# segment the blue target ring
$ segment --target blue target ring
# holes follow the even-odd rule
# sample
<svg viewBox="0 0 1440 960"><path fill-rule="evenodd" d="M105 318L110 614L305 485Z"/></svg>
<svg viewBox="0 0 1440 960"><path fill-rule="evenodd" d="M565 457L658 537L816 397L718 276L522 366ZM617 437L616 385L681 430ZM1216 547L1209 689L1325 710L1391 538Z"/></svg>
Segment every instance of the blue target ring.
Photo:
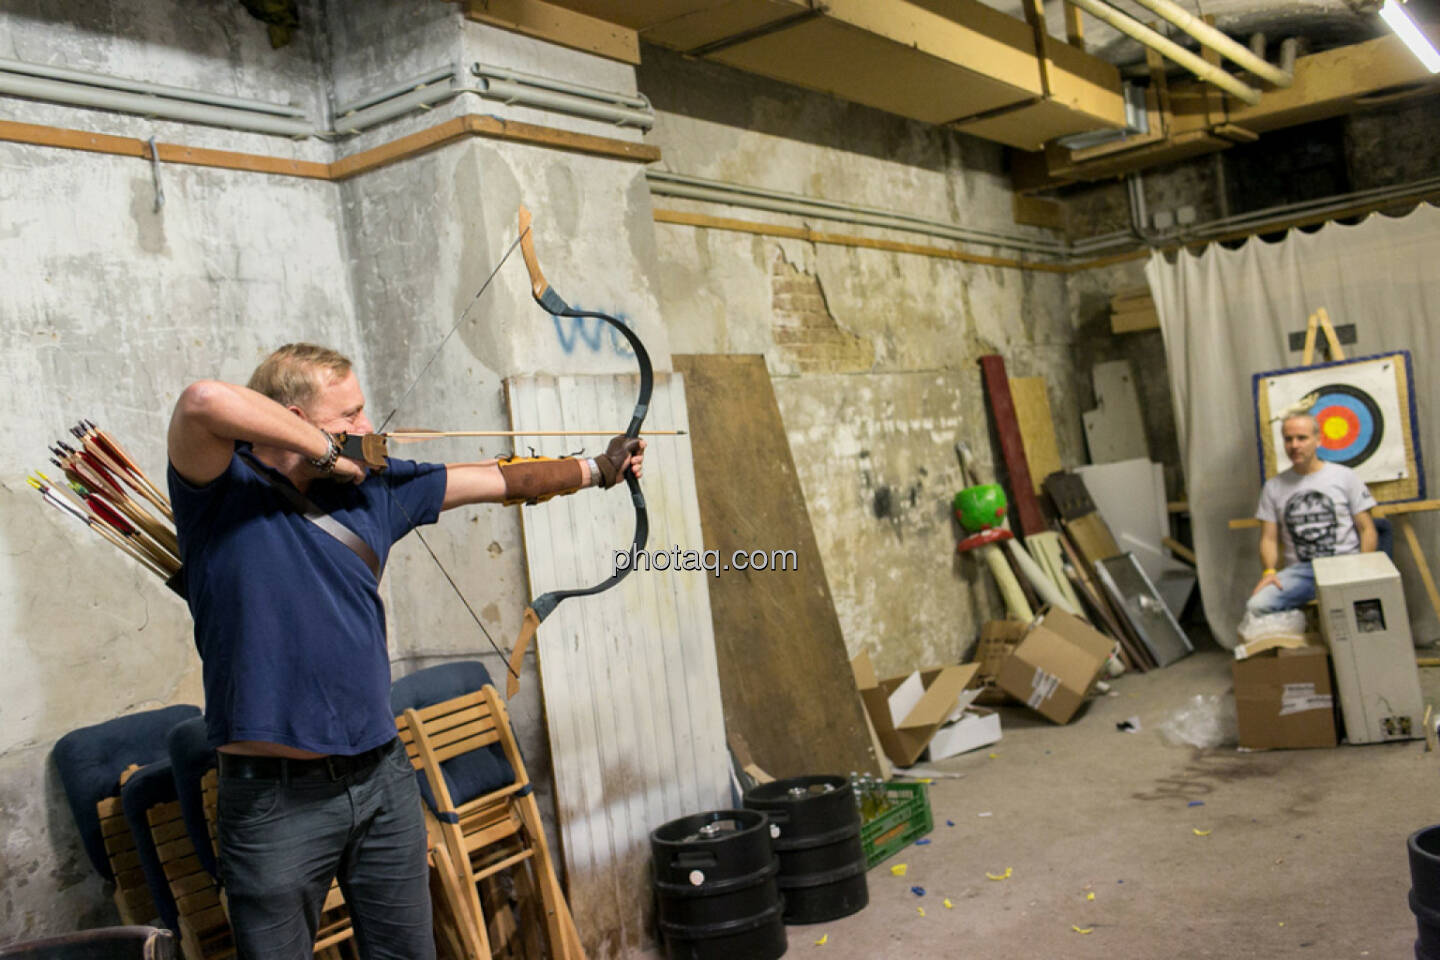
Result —
<svg viewBox="0 0 1440 960"><path fill-rule="evenodd" d="M1364 391L1345 384L1331 384L1320 388L1318 400L1309 411L1317 420L1320 438L1317 454L1320 459L1353 468L1365 462L1378 448L1384 436L1384 419L1375 401Z"/></svg>

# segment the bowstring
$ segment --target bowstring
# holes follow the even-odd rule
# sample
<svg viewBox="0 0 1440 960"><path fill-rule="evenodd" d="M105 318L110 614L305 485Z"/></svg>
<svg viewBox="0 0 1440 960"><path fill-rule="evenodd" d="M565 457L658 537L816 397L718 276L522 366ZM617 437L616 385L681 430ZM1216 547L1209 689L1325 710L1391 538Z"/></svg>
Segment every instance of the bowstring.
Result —
<svg viewBox="0 0 1440 960"><path fill-rule="evenodd" d="M515 239L463 311L455 323L429 357L419 373L405 390L400 399L375 430L375 434L383 434L385 428L422 379L448 341L464 322L470 311L490 285L499 271L521 242L528 231L528 227Z"/></svg>
<svg viewBox="0 0 1440 960"><path fill-rule="evenodd" d="M374 432L381 434L424 376L448 341L465 321L471 311L528 232L528 227L518 235L492 270L452 327L445 335L401 397ZM489 632L449 572L423 535L415 522L391 488L387 477L384 486L392 502L404 516L412 531L436 565L472 619L505 665L507 672L518 680L520 675L509 664L507 655Z"/></svg>

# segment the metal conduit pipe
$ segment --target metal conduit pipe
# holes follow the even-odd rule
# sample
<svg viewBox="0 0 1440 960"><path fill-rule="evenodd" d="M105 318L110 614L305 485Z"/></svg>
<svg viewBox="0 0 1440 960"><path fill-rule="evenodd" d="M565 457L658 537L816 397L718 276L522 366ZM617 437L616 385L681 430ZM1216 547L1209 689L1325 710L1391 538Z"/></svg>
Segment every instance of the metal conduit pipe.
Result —
<svg viewBox="0 0 1440 960"><path fill-rule="evenodd" d="M1222 89L1252 106L1260 102L1260 93L1204 59L1100 0L1064 0L1081 9L1194 73L1197 77Z"/></svg>
<svg viewBox="0 0 1440 960"><path fill-rule="evenodd" d="M1359 191L1303 202L1276 206L1193 225L1183 233L1184 242L1205 242L1210 238L1241 230L1260 230L1274 222L1277 226L1299 215L1318 215L1348 209L1358 205L1382 204L1389 199L1399 200L1430 192L1440 192L1440 176L1395 186ZM1119 235L1120 243L1115 242L1116 234L1102 235L1075 242L1070 249L1071 256L1087 255L1103 247L1133 244L1134 235L1127 232ZM1177 231L1164 238L1153 236L1147 242L1154 244L1182 236Z"/></svg>
<svg viewBox="0 0 1440 960"><path fill-rule="evenodd" d="M148 83L70 69L35 64L0 58L0 73L12 73L146 95L287 117L306 119L306 112L300 108L217 94L185 88Z"/></svg>
<svg viewBox="0 0 1440 960"><path fill-rule="evenodd" d="M479 93L478 89L468 86L451 73L440 74L439 83L432 77L429 82L415 81L408 85L390 88L389 95L381 99L371 98L338 106L333 121L333 135L340 136L355 134L418 109L427 109L465 92Z"/></svg>
<svg viewBox="0 0 1440 960"><path fill-rule="evenodd" d="M619 126L631 126L648 131L654 124L654 112L602 102L559 92L551 92L530 87L507 80L485 79L482 86L477 92L485 99L557 111L613 123Z"/></svg>
<svg viewBox="0 0 1440 960"><path fill-rule="evenodd" d="M1068 254L1072 257L1087 256L1095 252L1116 247L1128 247L1133 246L1135 239L1134 230L1122 230L1106 234L1097 235L1072 243L1068 248Z"/></svg>
<svg viewBox="0 0 1440 960"><path fill-rule="evenodd" d="M1440 191L1440 176L1400 185L1355 192L1279 206L1209 221L1191 228L1191 233L1196 229L1222 232L1230 229L1264 224L1268 221L1301 215L1337 210L1358 205L1381 203L1392 198L1399 199L1431 191Z"/></svg>
<svg viewBox="0 0 1440 960"><path fill-rule="evenodd" d="M471 72L478 77L497 80L525 86L546 89L587 99L610 103L639 111L654 112L650 102L643 94L630 95L612 92L507 68L490 67L477 62L471 66Z"/></svg>
<svg viewBox="0 0 1440 960"><path fill-rule="evenodd" d="M511 73L503 80L486 76L474 85L459 70L446 69L431 72L372 96L337 106L334 125L339 135L356 133L418 109L426 109L464 93L474 94L484 99L555 111L648 131L654 125L654 114L647 100L598 90L583 94L568 92L585 88L559 82L531 85L525 74Z"/></svg>
<svg viewBox="0 0 1440 960"><path fill-rule="evenodd" d="M374 105L387 101L418 88L431 85L439 81L454 77L459 71L453 65L434 69L402 83L396 84L371 93L355 100L334 105L335 116L354 113Z"/></svg>
<svg viewBox="0 0 1440 960"><path fill-rule="evenodd" d="M245 110L166 98L160 96L102 88L97 86L9 73L0 73L0 94L65 104L217 126L240 130L303 138L315 135L317 131L308 121Z"/></svg>
<svg viewBox="0 0 1440 960"><path fill-rule="evenodd" d="M1294 67L1299 52L1299 39L1294 37L1289 37L1281 42L1279 54L1280 64L1280 69L1286 73L1293 75Z"/></svg>
<svg viewBox="0 0 1440 960"><path fill-rule="evenodd" d="M1293 75L1283 71L1215 28L1187 11L1171 0L1134 0L1139 4L1162 17L1197 40L1201 45L1217 52L1256 76L1278 87L1289 87L1293 81Z"/></svg>
<svg viewBox="0 0 1440 960"><path fill-rule="evenodd" d="M1036 253L1063 255L1066 248L1062 242L1027 238L985 230L959 227L949 223L909 214L780 192L752 186L715 181L651 169L646 174L652 193L731 205L905 231L971 243L1002 247Z"/></svg>

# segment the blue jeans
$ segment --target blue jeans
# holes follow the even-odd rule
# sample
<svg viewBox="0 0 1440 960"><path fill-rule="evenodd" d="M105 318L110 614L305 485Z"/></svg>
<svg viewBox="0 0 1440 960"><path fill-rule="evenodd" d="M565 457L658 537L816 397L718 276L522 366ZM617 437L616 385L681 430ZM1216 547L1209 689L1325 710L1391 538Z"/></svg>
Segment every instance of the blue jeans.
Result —
<svg viewBox="0 0 1440 960"><path fill-rule="evenodd" d="M220 777L218 803L219 861L239 960L310 960L324 900L337 875L352 918L360 955L367 960L430 960L435 957L428 880L426 832L415 773L399 740L372 767L331 779L257 779Z"/></svg>
<svg viewBox="0 0 1440 960"><path fill-rule="evenodd" d="M1315 598L1315 586L1313 568L1309 561L1301 561L1284 568L1276 574L1280 585L1269 584L1249 598L1246 605L1247 613L1259 615L1300 608Z"/></svg>

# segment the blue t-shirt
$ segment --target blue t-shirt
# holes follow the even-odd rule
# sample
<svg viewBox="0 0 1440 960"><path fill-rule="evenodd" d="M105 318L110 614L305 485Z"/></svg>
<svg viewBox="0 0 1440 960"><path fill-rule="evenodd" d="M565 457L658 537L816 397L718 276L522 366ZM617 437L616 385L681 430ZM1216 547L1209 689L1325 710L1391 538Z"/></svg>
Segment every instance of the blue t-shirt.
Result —
<svg viewBox="0 0 1440 960"><path fill-rule="evenodd" d="M272 485L237 454L248 445L240 444L225 473L203 487L193 486L169 467L168 480L197 646L202 659L208 738L215 745L241 740L265 741L326 754L355 754L386 743L397 733L389 702L390 672L383 605L374 575L355 552L293 509ZM368 543L384 566L391 545L417 525L436 522L447 486L445 465L390 459L387 471L372 474L360 485L315 480L306 491L310 500ZM258 467L288 486L285 476L256 461Z"/></svg>

